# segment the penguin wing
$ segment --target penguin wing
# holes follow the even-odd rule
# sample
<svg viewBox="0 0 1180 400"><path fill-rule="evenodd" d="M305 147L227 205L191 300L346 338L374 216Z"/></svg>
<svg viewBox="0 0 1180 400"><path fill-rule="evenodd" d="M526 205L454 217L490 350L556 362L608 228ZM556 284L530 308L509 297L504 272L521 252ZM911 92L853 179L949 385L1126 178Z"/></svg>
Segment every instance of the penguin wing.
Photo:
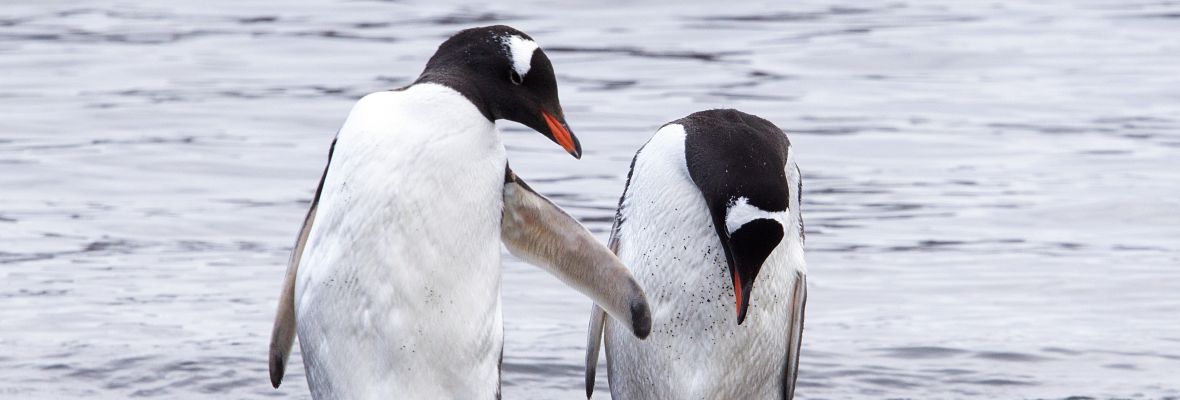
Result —
<svg viewBox="0 0 1180 400"><path fill-rule="evenodd" d="M592 307L588 330L586 357L585 384L586 394L588 399L592 397L596 378L596 373L602 340L606 319L606 314L596 303ZM619 221L617 217L612 226L611 232L608 243L608 247L611 252L617 255L619 239L618 235Z"/></svg>
<svg viewBox="0 0 1180 400"><path fill-rule="evenodd" d="M280 296L275 319L272 330L269 355L269 370L272 386L278 389L284 375L288 357L296 336L296 325L294 303L295 283L299 265L310 231L313 225L318 204L328 169L326 165L322 176L293 248L289 261ZM328 154L328 165L330 165L335 143L334 139Z"/></svg>
<svg viewBox="0 0 1180 400"><path fill-rule="evenodd" d="M605 312L595 304L592 308L588 331L586 359L585 382L585 388L587 399L591 398L593 393L596 377L596 373L605 323Z"/></svg>
<svg viewBox="0 0 1180 400"><path fill-rule="evenodd" d="M510 171L506 170L501 231L502 239L512 254L544 269L575 289L589 297L614 318L630 326L637 337L644 338L650 333L651 323L650 308L643 290L628 270L611 251L597 241L587 229L553 203L533 190Z"/></svg>
<svg viewBox="0 0 1180 400"><path fill-rule="evenodd" d="M788 329L788 337L787 350L782 387L782 400L792 400L796 384L804 323L804 318L807 294L806 275L802 272L796 272L796 279L791 291L791 324Z"/></svg>

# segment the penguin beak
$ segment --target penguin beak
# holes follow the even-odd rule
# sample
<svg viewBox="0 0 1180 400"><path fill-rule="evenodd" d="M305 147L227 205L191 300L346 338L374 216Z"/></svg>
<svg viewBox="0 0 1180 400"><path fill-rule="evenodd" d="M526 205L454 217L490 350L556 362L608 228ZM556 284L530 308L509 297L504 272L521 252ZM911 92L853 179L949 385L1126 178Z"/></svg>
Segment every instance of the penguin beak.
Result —
<svg viewBox="0 0 1180 400"><path fill-rule="evenodd" d="M757 219L747 223L731 233L727 239L726 248L728 264L732 276L738 325L742 324L746 317L755 280L768 257L781 242L784 236L784 230L779 222L769 219Z"/></svg>
<svg viewBox="0 0 1180 400"><path fill-rule="evenodd" d="M735 308L737 315L737 324L741 325L744 321L748 310L750 294L753 286L753 279L743 279L742 274L738 272L737 268L731 266L730 269L733 276L735 299Z"/></svg>
<svg viewBox="0 0 1180 400"><path fill-rule="evenodd" d="M554 141L561 146L570 154L577 159L580 159L582 153L579 141L572 133L563 119L555 116L543 110L541 114L546 123L549 130L549 137Z"/></svg>

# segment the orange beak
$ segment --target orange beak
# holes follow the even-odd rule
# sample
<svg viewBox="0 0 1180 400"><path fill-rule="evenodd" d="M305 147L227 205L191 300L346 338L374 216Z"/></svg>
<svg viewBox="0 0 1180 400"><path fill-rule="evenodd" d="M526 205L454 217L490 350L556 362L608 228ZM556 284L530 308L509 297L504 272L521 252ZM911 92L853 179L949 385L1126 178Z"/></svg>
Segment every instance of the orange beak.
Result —
<svg viewBox="0 0 1180 400"><path fill-rule="evenodd" d="M570 154L579 160L581 155L581 150L575 138L561 121L547 112L542 111L542 115L546 122L554 140Z"/></svg>
<svg viewBox="0 0 1180 400"><path fill-rule="evenodd" d="M734 280L735 298L736 301L735 308L737 315L739 325L743 322L744 318L743 307L743 292L741 283L738 274L734 272L733 276Z"/></svg>

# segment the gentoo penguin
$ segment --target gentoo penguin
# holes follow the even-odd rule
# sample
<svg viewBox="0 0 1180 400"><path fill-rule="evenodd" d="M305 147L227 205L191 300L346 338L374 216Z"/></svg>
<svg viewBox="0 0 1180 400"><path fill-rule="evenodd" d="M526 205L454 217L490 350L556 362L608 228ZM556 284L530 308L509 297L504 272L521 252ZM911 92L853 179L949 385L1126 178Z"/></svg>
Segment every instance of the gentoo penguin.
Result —
<svg viewBox="0 0 1180 400"><path fill-rule="evenodd" d="M735 110L709 110L695 113L665 125L635 154L608 245L632 271L648 294L654 323L652 333L644 342L632 339L627 326L606 320L601 308L594 308L589 329L586 385L587 397L592 395L601 337L605 334L610 389L614 399L792 399L795 384L806 299L803 220L800 211L801 176L785 133L767 120Z"/></svg>
<svg viewBox="0 0 1180 400"><path fill-rule="evenodd" d="M501 119L515 120L545 135L577 158L581 147L564 120L552 64L531 37L509 26L492 26L463 30L441 44L417 80L405 88L368 94L358 101L332 143L327 166L295 244L281 294L270 347L270 380L277 389L297 332L308 383L313 399L499 399L503 338L501 306L501 241L515 255L540 266L588 296L643 337L650 331L650 312L643 291L620 261L573 218L530 188L508 168L506 152L493 121Z"/></svg>

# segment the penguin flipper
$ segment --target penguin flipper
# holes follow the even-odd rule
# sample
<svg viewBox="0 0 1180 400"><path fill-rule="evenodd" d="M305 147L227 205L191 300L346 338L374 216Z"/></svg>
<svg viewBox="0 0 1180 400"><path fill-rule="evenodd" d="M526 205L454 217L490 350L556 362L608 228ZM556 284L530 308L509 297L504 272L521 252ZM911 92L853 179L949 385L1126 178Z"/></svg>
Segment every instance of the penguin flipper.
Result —
<svg viewBox="0 0 1180 400"><path fill-rule="evenodd" d="M585 379L585 387L587 399L591 398L593 393L596 377L596 373L605 322L606 313L597 305L593 305L588 330Z"/></svg>
<svg viewBox="0 0 1180 400"><path fill-rule="evenodd" d="M328 169L326 166L290 256L280 296L271 336L269 355L269 374L273 388L278 388L285 373L286 364L297 333L294 304L295 283L299 265L309 234L314 223L318 203ZM328 160L329 166L336 141L334 139L329 151Z"/></svg>
<svg viewBox="0 0 1180 400"><path fill-rule="evenodd" d="M630 327L637 337L644 338L651 332L651 313L645 294L630 272L613 253L597 241L585 227L543 196L534 191L510 171L506 170L501 236L509 251L514 255L546 270L570 286L589 297L609 315Z"/></svg>
<svg viewBox="0 0 1180 400"><path fill-rule="evenodd" d="M806 276L803 272L796 272L796 279L791 291L791 324L788 330L788 340L785 371L782 384L782 400L792 400L796 385L804 322L804 317L807 297Z"/></svg>
<svg viewBox="0 0 1180 400"><path fill-rule="evenodd" d="M273 387L278 389L284 375L288 357L296 336L296 326L294 304L295 281L302 252L309 232L314 220L316 205L312 204L308 212L289 261L272 330L270 346L269 367L270 378Z"/></svg>
<svg viewBox="0 0 1180 400"><path fill-rule="evenodd" d="M606 313L596 303L592 307L588 330L586 361L585 382L585 387L587 399L591 398L593 393L596 377L596 373L604 329L606 321ZM616 217L612 227L608 242L608 247L611 252L616 255L618 254L619 237L618 238L619 224L619 218Z"/></svg>

